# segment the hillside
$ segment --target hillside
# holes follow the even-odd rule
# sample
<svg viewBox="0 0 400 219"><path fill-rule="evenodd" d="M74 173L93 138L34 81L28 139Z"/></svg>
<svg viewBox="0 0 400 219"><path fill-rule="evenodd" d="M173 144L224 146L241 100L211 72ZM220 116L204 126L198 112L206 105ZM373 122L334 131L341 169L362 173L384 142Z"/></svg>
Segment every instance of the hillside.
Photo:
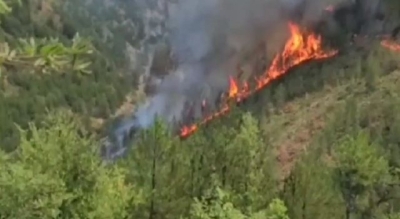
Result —
<svg viewBox="0 0 400 219"><path fill-rule="evenodd" d="M77 218L114 219L174 219L178 218L209 219L400 219L400 87L400 52L381 46L381 36L352 36L350 29L322 38L337 46L338 54L322 60L312 59L290 68L284 75L241 103L229 102L230 112L202 125L191 135L183 139L169 128L162 120L158 120L150 127L130 135L126 155L110 164L101 157L102 139L127 116L131 116L133 109L142 104L144 98L160 91L153 88L166 76L166 69L175 67L166 44L167 33L163 29L163 1L77 1L54 2L49 0L13 1L0 0L0 122L0 218L9 219ZM393 19L400 15L400 5L390 0L384 2L386 7L394 10L385 17ZM393 39L394 45L400 45L400 39Z"/></svg>
<svg viewBox="0 0 400 219"><path fill-rule="evenodd" d="M316 76L319 83L313 92L294 97L275 112L271 114L271 109L266 108L268 117L262 125L264 131L271 145L278 150L278 159L285 174L290 169L294 160L302 151L307 150L307 146L315 143L330 130L330 126L343 125L339 119L342 115L344 108L349 101L356 101L358 120L361 126L368 129L377 126L381 128L388 126L381 118L385 116L385 110L389 110L397 102L392 99L397 90L399 77L398 61L400 56L394 52L381 47L378 42L373 42L371 47L366 49L336 58L328 63L323 63L321 67L310 66L299 69L292 73L293 79L289 76L283 83L285 90L293 89L301 93L309 87L304 85L302 81L307 81L307 75L322 75ZM332 68L337 72L335 76L329 75ZM367 53L366 58L360 57ZM372 79L373 87L369 87L371 82ZM374 78L369 79L371 73ZM299 83L299 77L303 78ZM338 133L338 138L342 133ZM305 76L293 75L298 74ZM296 88L292 88L296 84Z"/></svg>
<svg viewBox="0 0 400 219"><path fill-rule="evenodd" d="M65 3L56 4L49 1L34 0L36 1L22 1L22 5L12 4L12 13L2 17L1 28L2 37L13 49L20 39L25 39L30 43L31 36L35 42L25 46L40 47L40 40L51 37L56 38L65 45L70 45L76 33L80 33L81 38L90 40L94 54L90 58L90 72L79 74L33 74L25 69L6 68L6 72L2 74L1 90L5 95L0 96L0 105L5 106L0 114L2 125L0 133L1 144L10 149L14 148L18 143L18 131L15 124L19 125L23 128L27 128L27 122L34 122L38 124L43 120L47 109L62 108L70 109L79 116L85 118L87 127L98 133L104 132L105 123L117 110L137 85L139 80L139 74L147 61L143 57L147 56L145 48L141 45L148 39L142 32L143 27L141 17L132 9L136 7L134 3L124 2L116 2L111 4L80 1L69 1ZM125 12L120 10L124 7Z"/></svg>

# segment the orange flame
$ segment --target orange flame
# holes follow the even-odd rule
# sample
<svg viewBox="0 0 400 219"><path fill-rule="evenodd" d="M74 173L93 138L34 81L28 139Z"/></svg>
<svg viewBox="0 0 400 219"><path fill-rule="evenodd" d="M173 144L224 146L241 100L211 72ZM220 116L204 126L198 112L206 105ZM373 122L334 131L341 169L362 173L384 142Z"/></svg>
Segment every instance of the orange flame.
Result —
<svg viewBox="0 0 400 219"><path fill-rule="evenodd" d="M395 41L389 39L385 39L381 41L381 45L384 47L389 49L393 51L400 52L400 44L395 42Z"/></svg>
<svg viewBox="0 0 400 219"><path fill-rule="evenodd" d="M289 23L289 28L291 36L285 45L282 53L277 55L273 60L271 66L259 77L255 79L256 83L255 88L251 90L248 82L245 82L242 86L238 86L239 83L232 77L229 77L229 84L230 84L228 100L224 103L222 108L219 111L208 116L198 123L183 127L179 135L183 138L188 137L198 129L198 127L209 122L210 121L227 113L230 109L228 104L229 100L235 100L236 102L240 102L257 92L287 72L291 68L307 60L320 59L331 57L337 54L337 50L327 51L322 50L322 41L321 37L312 33L307 35L302 34L300 27L292 23Z"/></svg>
<svg viewBox="0 0 400 219"><path fill-rule="evenodd" d="M230 77L229 75L229 96L227 97L231 98L235 97L237 95L238 91L238 87L236 82L231 75Z"/></svg>

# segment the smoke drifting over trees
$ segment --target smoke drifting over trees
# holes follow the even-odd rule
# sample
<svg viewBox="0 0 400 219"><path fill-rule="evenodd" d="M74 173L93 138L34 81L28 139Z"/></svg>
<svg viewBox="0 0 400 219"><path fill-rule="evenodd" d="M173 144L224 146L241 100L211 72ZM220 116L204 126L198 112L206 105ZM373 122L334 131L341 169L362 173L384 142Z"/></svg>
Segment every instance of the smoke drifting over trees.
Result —
<svg viewBox="0 0 400 219"><path fill-rule="evenodd" d="M375 2L393 2L388 7L399 14L393 23L400 22L400 5L394 7L397 0L357 0L355 5L332 5L322 18L332 19L344 44L334 42L321 26L331 28L318 18L324 7L321 2L272 2L250 1L246 3L230 1L185 2L170 11L169 32L163 31L165 19L158 13L164 10L164 0L72 0L67 1L37 0L21 1L22 5L0 0L0 30L4 33L1 41L0 108L0 214L3 219L27 218L166 219L263 219L267 218L292 219L365 219L369 218L390 219L400 218L400 85L400 42L395 39L400 25L377 33L393 33L391 38L380 38L373 29L379 25ZM157 92L149 100L155 105L141 108L140 126L145 127L151 124L157 112L166 118L180 117L182 112L194 108L182 103L211 98L220 88L223 92L229 75L231 85L241 85L239 81L263 72L262 67L271 75L286 75L278 80L274 77L263 77L264 89L240 107L230 107L228 103L255 93L236 89L238 95L232 95L235 86L229 88L230 101L223 101L226 114L207 124L205 118L189 127L197 132L183 142L185 128L178 137L160 121L148 128L140 131L120 149L116 143L101 151L103 131L108 124L91 123L103 119L111 122L126 103L138 104L142 83L133 74L147 75L150 70L153 76L167 68L155 68L149 53L163 43L169 33L170 44L166 47L174 53L175 61ZM138 121L128 120L117 127L128 132ZM326 56L331 48L335 53L322 63L315 60ZM298 24L290 24L290 39L285 38L288 19ZM278 56L269 66L268 61L276 52ZM107 162L120 156L125 156L112 164ZM243 72L236 75L236 64ZM134 62L143 55L150 58ZM330 45L323 48L320 39ZM125 139L129 133L121 133ZM145 4L136 6L139 1Z"/></svg>
<svg viewBox="0 0 400 219"><path fill-rule="evenodd" d="M181 120L187 103L194 104L195 117L201 116L200 110L201 100L206 99L211 105L219 97L220 93L228 89L228 75L236 75L238 66L262 46L271 54L277 53L286 39L287 35L286 23L291 20L304 24L318 20L327 7L339 1L269 0L253 0L249 1L231 0L222 0L218 1L210 0L191 0L187 1L181 1L171 10L168 22L170 29L169 42L177 64L177 69L166 77L158 88L156 95L137 112L137 121L141 127L146 127L152 124L157 114L168 122Z"/></svg>

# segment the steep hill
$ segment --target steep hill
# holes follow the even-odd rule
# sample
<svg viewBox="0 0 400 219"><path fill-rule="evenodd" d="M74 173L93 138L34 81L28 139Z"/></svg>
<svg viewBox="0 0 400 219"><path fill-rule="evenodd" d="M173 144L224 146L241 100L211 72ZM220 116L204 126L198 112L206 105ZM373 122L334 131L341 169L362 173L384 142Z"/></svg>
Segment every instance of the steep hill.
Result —
<svg viewBox="0 0 400 219"><path fill-rule="evenodd" d="M98 133L104 132L105 123L117 110L126 99L137 87L140 76L147 64L148 49L143 45L151 45L148 38L153 34L144 21L152 19L141 16L144 10L136 10L136 2L117 1L113 2L103 1L71 1L60 3L49 1L36 0L32 1L21 1L21 5L14 3L9 5L12 9L11 14L2 15L0 28L2 41L7 42L12 50L21 46L20 40L33 38L31 46L40 48L39 42L44 38L57 38L65 45L70 45L73 41L73 37L78 33L85 39L89 39L94 53L90 58L91 63L90 73L78 74L69 74L65 72L54 74L43 74L27 71L31 69L17 69L6 66L1 76L1 91L4 95L0 96L1 111L0 116L2 123L0 130L0 144L9 149L15 148L18 143L19 136L15 123L25 129L29 121L39 124L48 109L61 108L68 108L86 120L87 127ZM3 56L5 52L3 47Z"/></svg>
<svg viewBox="0 0 400 219"><path fill-rule="evenodd" d="M241 104L232 101L230 113L202 126L192 135L183 140L159 119L148 129L137 130L128 143L126 156L110 164L99 156L102 143L99 139L104 137L108 126L118 125L118 117L124 114L131 115L132 108L143 100L144 93L151 94L151 87L145 81L156 82L165 76L166 68L174 68L166 42L164 1L80 0L59 1L43 0L22 0L20 5L15 1L0 0L0 218L9 219L77 218L114 219L174 219L178 218L207 219L400 219L400 52L381 46L381 35L364 36L370 30L353 24L358 22L368 24L368 19L382 20L379 14L358 17L359 8L343 8L346 17L333 35L325 34L323 39L338 47L339 53L329 59L302 63ZM400 6L397 0L380 1L388 9L384 16L389 26L396 22L400 12ZM374 1L355 1L358 5L367 2L367 8L374 8ZM352 36L356 28L361 36Z"/></svg>
<svg viewBox="0 0 400 219"><path fill-rule="evenodd" d="M391 125L378 118L386 117L384 111L396 104L395 97L398 89L400 53L386 49L380 45L378 41L368 41L368 47L347 54L343 54L325 63L321 63L316 66L312 63L308 66L304 66L292 72L278 87L262 104L266 104L267 115L262 124L263 130L269 142L277 151L278 157L284 176L290 169L296 157L310 145L314 144L331 129L334 123L340 123L339 118L347 102L351 100L356 101L357 113L360 118L356 118L362 127L368 130L378 127L383 128ZM278 109L268 106L267 102L279 96L277 92L284 92L286 97L291 99ZM305 81L318 81L313 84ZM292 95L299 92L300 96ZM309 88L312 92L307 91Z"/></svg>

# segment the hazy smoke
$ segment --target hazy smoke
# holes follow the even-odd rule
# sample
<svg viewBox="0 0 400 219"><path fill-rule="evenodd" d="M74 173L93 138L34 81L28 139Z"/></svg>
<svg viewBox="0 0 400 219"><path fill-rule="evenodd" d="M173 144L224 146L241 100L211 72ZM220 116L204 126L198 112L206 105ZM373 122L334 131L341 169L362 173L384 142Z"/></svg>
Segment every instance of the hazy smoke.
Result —
<svg viewBox="0 0 400 219"><path fill-rule="evenodd" d="M182 0L171 8L168 23L170 30L169 42L174 56L178 65L177 70L169 74L162 82L157 91L155 96L149 98L147 102L139 108L129 125L123 127L136 127L144 128L152 125L157 114L171 124L172 121L181 121L188 103L196 105L195 112L197 117L201 116L200 109L201 100L206 99L213 104L221 92L228 90L228 76L237 74L236 67L259 47L261 42L265 42L267 51L271 48L279 49L286 39L284 35L287 21L294 20L302 24L318 20L326 7L339 1L336 0L209 0ZM121 126L117 134L126 132Z"/></svg>

